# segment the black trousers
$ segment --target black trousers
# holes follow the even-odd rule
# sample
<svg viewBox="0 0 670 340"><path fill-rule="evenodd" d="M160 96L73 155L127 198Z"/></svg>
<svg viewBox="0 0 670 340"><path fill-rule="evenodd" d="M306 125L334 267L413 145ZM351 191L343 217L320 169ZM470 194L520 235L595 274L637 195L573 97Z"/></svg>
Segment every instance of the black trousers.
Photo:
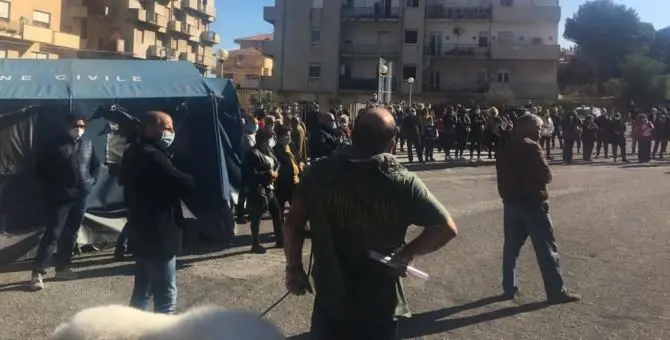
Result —
<svg viewBox="0 0 670 340"><path fill-rule="evenodd" d="M571 139L564 139L563 144L562 153L564 162L572 162L573 160L573 151L574 143L575 141Z"/></svg>
<svg viewBox="0 0 670 340"><path fill-rule="evenodd" d="M550 158L551 154L551 136L542 136L539 141L539 145L543 148L546 153L546 157L549 158Z"/></svg>
<svg viewBox="0 0 670 340"><path fill-rule="evenodd" d="M408 160L413 163L413 148L417 155L419 161L423 161L423 146L422 141L420 137L416 137L412 138L408 138L407 141L407 146Z"/></svg>
<svg viewBox="0 0 670 340"><path fill-rule="evenodd" d="M451 133L452 134L446 134L442 135L441 140L443 144L443 148L447 156L450 155L451 150L455 148L455 134Z"/></svg>
<svg viewBox="0 0 670 340"><path fill-rule="evenodd" d="M618 151L620 151L620 155L622 160L625 161L627 160L626 155L626 140L623 138L612 139L612 156L616 159L618 155Z"/></svg>
<svg viewBox="0 0 670 340"><path fill-rule="evenodd" d="M315 299L311 321L310 336L310 340L395 340L397 335L398 325L391 314L388 318L384 318L365 320L355 320L339 319L330 317L327 312L320 306L318 292Z"/></svg>
<svg viewBox="0 0 670 340"><path fill-rule="evenodd" d="M595 142L594 140L584 139L583 142L583 160L587 161L591 161Z"/></svg>
<svg viewBox="0 0 670 340"><path fill-rule="evenodd" d="M467 146L468 137L468 133L462 132L457 132L456 137L456 156L458 157L462 157L463 153Z"/></svg>
<svg viewBox="0 0 670 340"><path fill-rule="evenodd" d="M604 150L604 155L607 159L608 156L609 146L605 136L604 137L605 132L604 131L600 131L597 137L596 152L596 157L600 156L600 151L602 147Z"/></svg>
<svg viewBox="0 0 670 340"><path fill-rule="evenodd" d="M433 154L435 146L435 139L424 137L423 140L424 149L425 157L426 160L432 160L433 158Z"/></svg>
<svg viewBox="0 0 670 340"><path fill-rule="evenodd" d="M255 245L259 244L260 224L263 215L267 210L272 217L275 240L279 243L283 243L283 226L284 222L283 213L280 208L278 200L273 190L266 190L265 195L267 197L256 197L256 194L248 196L248 200L250 215L250 224L252 240L252 244Z"/></svg>
<svg viewBox="0 0 670 340"><path fill-rule="evenodd" d="M664 138L660 138L659 140L658 138L654 140L653 146L653 150L652 154L654 158L658 153L661 159L662 157L663 159L663 154L666 153L668 144L668 139ZM659 152L659 146L660 148L660 155Z"/></svg>

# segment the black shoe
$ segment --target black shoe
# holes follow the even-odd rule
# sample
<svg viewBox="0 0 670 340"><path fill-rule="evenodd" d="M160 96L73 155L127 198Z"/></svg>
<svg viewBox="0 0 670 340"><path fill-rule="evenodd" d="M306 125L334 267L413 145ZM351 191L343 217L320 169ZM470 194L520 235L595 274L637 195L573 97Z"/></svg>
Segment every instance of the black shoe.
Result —
<svg viewBox="0 0 670 340"><path fill-rule="evenodd" d="M115 261L121 262L125 260L124 254L126 253L124 252L115 251L113 257Z"/></svg>
<svg viewBox="0 0 670 340"><path fill-rule="evenodd" d="M509 292L503 292L500 296L502 299L507 300L513 300L519 298L521 295L519 290L518 288L514 290Z"/></svg>
<svg viewBox="0 0 670 340"><path fill-rule="evenodd" d="M259 244L255 244L257 245L252 245L251 250L252 253L259 254L264 254L267 252L265 248Z"/></svg>
<svg viewBox="0 0 670 340"><path fill-rule="evenodd" d="M553 297L549 297L547 300L548 303L553 304L561 304L575 302L582 300L580 295L564 292L564 293L558 296Z"/></svg>

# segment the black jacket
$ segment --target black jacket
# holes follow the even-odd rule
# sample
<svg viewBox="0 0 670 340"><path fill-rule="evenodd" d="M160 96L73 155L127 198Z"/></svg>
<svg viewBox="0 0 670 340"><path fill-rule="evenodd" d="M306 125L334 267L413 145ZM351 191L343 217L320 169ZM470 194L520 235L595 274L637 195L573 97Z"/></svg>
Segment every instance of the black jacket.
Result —
<svg viewBox="0 0 670 340"><path fill-rule="evenodd" d="M330 156L337 149L338 145L337 140L334 134L336 129L327 128L322 126L316 126L314 132L310 135L309 142L309 153L311 158L318 158Z"/></svg>
<svg viewBox="0 0 670 340"><path fill-rule="evenodd" d="M261 146L257 145L247 153L242 165L242 178L249 194L253 194L257 188L265 188L271 185L273 182L271 171L278 171L279 163L276 156L271 149L261 150Z"/></svg>
<svg viewBox="0 0 670 340"><path fill-rule="evenodd" d="M48 149L37 159L36 170L38 174L44 182L46 200L50 202L59 202L86 197L90 192L97 180L100 164L93 147L91 140L83 138L75 140L67 136L58 140L54 145L50 145Z"/></svg>
<svg viewBox="0 0 670 340"><path fill-rule="evenodd" d="M124 154L121 167L121 182L124 187L124 195L128 209L129 229L129 242L137 257L156 260L168 260L179 253L181 244L181 231L179 225L182 218L181 201L191 195L194 189L194 183L192 177L175 168L166 149L152 142L143 142L131 146Z"/></svg>
<svg viewBox="0 0 670 340"><path fill-rule="evenodd" d="M419 138L421 131L421 127L418 115L412 115L410 114L403 119L402 123L401 132L405 138L412 140Z"/></svg>

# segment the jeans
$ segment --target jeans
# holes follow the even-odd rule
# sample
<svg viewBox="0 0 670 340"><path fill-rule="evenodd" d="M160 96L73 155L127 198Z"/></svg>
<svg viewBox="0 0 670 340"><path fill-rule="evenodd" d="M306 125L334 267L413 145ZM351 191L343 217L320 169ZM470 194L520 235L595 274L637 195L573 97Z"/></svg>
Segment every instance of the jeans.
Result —
<svg viewBox="0 0 670 340"><path fill-rule="evenodd" d="M82 197L63 202L56 203L52 202L47 203L46 212L46 228L39 244L37 254L34 263L33 271L39 273L44 274L53 257L55 269L59 271L67 268L71 261L72 255L76 242L77 234L84 216L86 205L86 198ZM54 258L54 251L57 246L58 252Z"/></svg>
<svg viewBox="0 0 670 340"><path fill-rule="evenodd" d="M516 266L520 251L527 238L530 237L540 269L544 283L546 294L548 298L560 297L565 291L564 283L560 272L559 257L551 219L549 213L548 203L504 203L504 236L503 259L503 279L502 284L504 293L513 293L517 291L518 285L516 274Z"/></svg>
<svg viewBox="0 0 670 340"><path fill-rule="evenodd" d="M176 257L165 260L156 260L141 258L136 258L134 285L130 303L130 306L143 310L149 310L149 306L152 295L153 297L154 313L174 314L176 308L177 298L176 273Z"/></svg>

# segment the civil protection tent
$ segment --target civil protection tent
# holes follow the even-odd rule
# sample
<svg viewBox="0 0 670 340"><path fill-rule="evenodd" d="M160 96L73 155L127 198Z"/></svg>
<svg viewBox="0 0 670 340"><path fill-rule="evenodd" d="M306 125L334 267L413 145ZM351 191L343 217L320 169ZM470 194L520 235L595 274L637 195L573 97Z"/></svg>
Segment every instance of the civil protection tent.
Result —
<svg viewBox="0 0 670 340"><path fill-rule="evenodd" d="M149 110L159 110L169 113L175 121L176 139L173 147L175 164L196 178L196 195L185 204L194 215L210 215L228 203L231 194L224 152L225 129L221 130L216 106L223 105L192 64L187 62L112 60L18 60L6 59L0 62L0 263L31 256L44 223L41 190L34 168L35 160L52 140L65 131L66 116L71 113L85 115L88 120L86 136L93 141L96 155L103 164L98 181L88 199L88 210L78 238L78 245L88 245L113 241L125 223L125 213L121 189L117 183L118 166L124 150L136 136L139 116Z"/></svg>
<svg viewBox="0 0 670 340"><path fill-rule="evenodd" d="M244 131L244 124L240 109L239 101L235 87L232 81L227 78L205 78L208 87L215 93L218 113L219 129L223 138L222 144L224 149L225 161L227 167L228 179L231 189L231 198L233 202L237 202L237 196L241 186L241 163L243 155L239 154L240 146Z"/></svg>

